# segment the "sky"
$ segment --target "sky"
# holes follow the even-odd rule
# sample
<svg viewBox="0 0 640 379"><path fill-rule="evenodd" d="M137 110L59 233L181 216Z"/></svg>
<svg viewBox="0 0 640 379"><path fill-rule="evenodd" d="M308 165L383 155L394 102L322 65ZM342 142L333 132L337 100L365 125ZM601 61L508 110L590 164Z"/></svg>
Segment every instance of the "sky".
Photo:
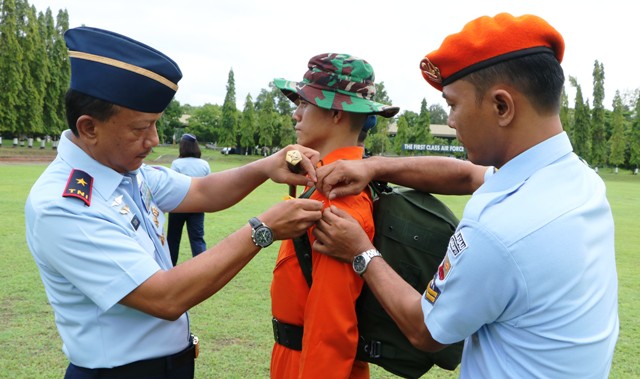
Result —
<svg viewBox="0 0 640 379"><path fill-rule="evenodd" d="M365 59L373 66L377 82L382 82L392 103L404 110L419 112L422 99L426 99L428 105L439 104L447 109L440 93L425 82L420 73L419 62L428 53L438 48L447 35L459 32L467 22L481 16L508 12L514 15L534 14L545 19L563 35L566 47L562 64L566 77L575 76L582 89L583 97L593 103L592 72L596 59L604 65L605 108L611 109L616 89L623 94L640 88L640 76L635 45L638 19L633 2L626 0L584 0L579 2L558 0L457 0L441 1L417 0L326 0L313 2L301 0L114 0L105 1L84 0L28 0L39 11L52 10L54 17L60 9L68 10L70 27L88 26L111 30L147 44L166 54L179 64L183 75L176 98L180 103L200 106L207 103L223 105L229 71L233 68L238 109L242 109L248 93L255 100L261 89L266 89L275 77L301 81L311 56L326 52L346 53ZM567 80L566 87L572 107L575 91Z"/></svg>

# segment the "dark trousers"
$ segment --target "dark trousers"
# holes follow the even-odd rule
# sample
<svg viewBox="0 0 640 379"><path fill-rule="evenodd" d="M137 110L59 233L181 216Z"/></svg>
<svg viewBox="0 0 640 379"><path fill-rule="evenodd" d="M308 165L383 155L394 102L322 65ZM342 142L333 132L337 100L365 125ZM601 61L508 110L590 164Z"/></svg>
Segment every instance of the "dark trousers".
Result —
<svg viewBox="0 0 640 379"><path fill-rule="evenodd" d="M169 356L134 362L126 365L108 369L104 368L91 369L80 367L70 363L66 371L64 379L193 379L195 368L195 347L192 345L184 350L176 354Z"/></svg>
<svg viewBox="0 0 640 379"><path fill-rule="evenodd" d="M175 266L178 260L179 250L183 227L186 222L187 228L192 254L194 257L202 252L206 250L206 244L204 238L204 213L169 213L167 240L173 265Z"/></svg>
<svg viewBox="0 0 640 379"><path fill-rule="evenodd" d="M110 375L108 371L97 369L87 369L70 364L67 369L64 379L142 379L194 379L194 364L193 364L175 368L166 372L165 374L158 376L142 376L138 375L130 376Z"/></svg>

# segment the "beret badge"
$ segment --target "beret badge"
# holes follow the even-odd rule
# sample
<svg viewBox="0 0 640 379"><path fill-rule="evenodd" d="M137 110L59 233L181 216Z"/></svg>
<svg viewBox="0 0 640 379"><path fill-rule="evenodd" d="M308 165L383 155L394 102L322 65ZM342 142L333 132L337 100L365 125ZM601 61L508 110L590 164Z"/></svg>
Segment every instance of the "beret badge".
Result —
<svg viewBox="0 0 640 379"><path fill-rule="evenodd" d="M420 68L424 76L430 80L437 83L442 83L442 77L439 68L434 65L429 59L425 57L420 63Z"/></svg>

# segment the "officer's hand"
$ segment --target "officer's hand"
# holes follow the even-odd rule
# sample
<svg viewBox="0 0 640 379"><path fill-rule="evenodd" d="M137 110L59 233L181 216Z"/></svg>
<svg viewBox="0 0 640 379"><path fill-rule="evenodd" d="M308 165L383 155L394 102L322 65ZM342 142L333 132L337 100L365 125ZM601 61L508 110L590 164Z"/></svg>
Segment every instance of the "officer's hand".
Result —
<svg viewBox="0 0 640 379"><path fill-rule="evenodd" d="M322 219L317 222L313 234L316 239L312 248L318 252L329 255L343 261L351 262L354 256L374 247L366 233L356 219L355 219L345 211L335 206L331 206L324 210Z"/></svg>
<svg viewBox="0 0 640 379"><path fill-rule="evenodd" d="M323 205L321 201L308 199L291 199L276 204L258 217L260 220L271 228L274 234L274 239L281 240L289 239L297 237L304 233L322 217L322 209Z"/></svg>
<svg viewBox="0 0 640 379"><path fill-rule="evenodd" d="M340 160L324 166L320 167L316 170L318 178L316 186L320 192L324 194L331 200L335 198L350 195L355 195L363 191L371 180L373 175L366 160Z"/></svg>
<svg viewBox="0 0 640 379"><path fill-rule="evenodd" d="M285 183L293 185L310 186L314 185L317 180L316 171L315 167L319 160L319 152L300 145L289 145L267 158L269 161L269 171L267 174L273 182L281 183ZM300 168L298 173L291 172L286 160L286 153L291 150L298 150L301 154L302 160L299 164Z"/></svg>

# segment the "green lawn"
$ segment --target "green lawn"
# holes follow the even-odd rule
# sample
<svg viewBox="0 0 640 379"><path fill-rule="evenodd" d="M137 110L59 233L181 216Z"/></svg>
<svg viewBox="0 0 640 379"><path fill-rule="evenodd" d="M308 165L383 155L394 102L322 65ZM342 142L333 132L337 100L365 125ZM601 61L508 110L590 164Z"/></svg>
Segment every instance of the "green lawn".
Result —
<svg viewBox="0 0 640 379"><path fill-rule="evenodd" d="M0 269L0 378L61 378L68 363L61 350L61 344L37 269L25 243L23 206L30 188L44 168L45 164L3 164L0 157L0 255L3 262ZM274 244L260 253L229 285L210 299L190 311L192 327L202 341L200 357L197 361L196 376L200 378L268 378L270 354L273 339L271 329L269 288L278 245ZM640 280L637 274L640 260L636 250L640 243L640 178L625 172L616 175L600 170L607 184L608 194L616 221L616 233L621 331L614 358L611 378L640 378L639 349L636 343L640 338ZM205 235L208 244L213 244L245 223L252 216L259 213L287 195L287 186L269 182L259 188L242 202L228 210L206 216ZM214 171L236 166L257 157L223 156L218 152L204 150L203 158L208 159ZM154 154L149 157L149 163L168 165L176 155L174 148L156 148ZM460 216L467 198L443 196L444 201ZM435 369L423 378L455 378L457 374ZM185 229L180 260L188 259L190 253ZM390 378L394 376L372 366L372 378Z"/></svg>

